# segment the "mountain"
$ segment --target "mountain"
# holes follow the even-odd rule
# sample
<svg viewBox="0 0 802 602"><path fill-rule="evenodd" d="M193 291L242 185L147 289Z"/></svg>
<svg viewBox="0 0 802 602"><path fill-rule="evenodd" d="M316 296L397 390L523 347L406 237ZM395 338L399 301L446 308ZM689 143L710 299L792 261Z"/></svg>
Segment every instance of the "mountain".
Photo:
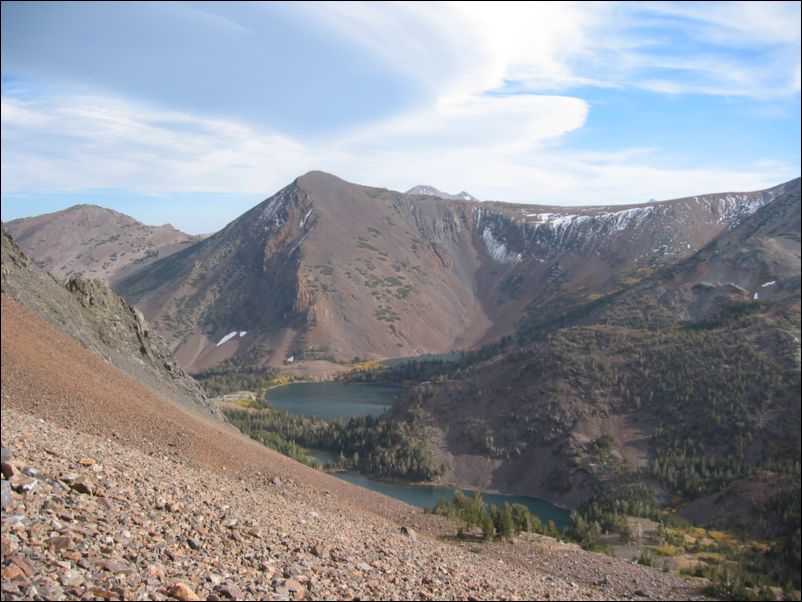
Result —
<svg viewBox="0 0 802 602"><path fill-rule="evenodd" d="M168 224L160 226L147 226L124 214L97 206L84 204L71 207L62 211L8 222L5 227L19 245L38 266L63 279L73 276L91 278L103 278L113 283L158 259L176 252L200 238L183 233Z"/></svg>
<svg viewBox="0 0 802 602"><path fill-rule="evenodd" d="M455 348L470 348L514 333L520 320L529 314L552 320L571 305L623 288L694 252L774 198L783 187L758 192L715 194L637 206L573 208L456 201L359 186L321 172L310 172L206 239L142 269L115 285L118 292L138 306L168 341L182 365L192 371L231 361L279 364L289 358L346 360L448 352Z"/></svg>
<svg viewBox="0 0 802 602"><path fill-rule="evenodd" d="M465 485L539 496L574 506L597 498L606 486L637 475L655 484L666 498L699 500L689 512L698 520L722 519L725 506L730 517L751 517L776 491L799 485L793 466L800 456L800 183L798 179L770 191L772 200L728 227L695 254L653 271L637 282L603 296L574 299L563 312L531 312L521 321L514 340L458 366L441 368L447 379L431 374L431 383L417 387L397 412L423 412L441 460L450 468L443 479ZM745 502L718 506L713 500L731 490L754 492ZM649 213L677 211L677 205L657 205ZM680 206L692 209L709 201L693 199ZM759 476L761 487L743 485Z"/></svg>
<svg viewBox="0 0 802 602"><path fill-rule="evenodd" d="M72 277L64 284L32 263L14 242L4 228L2 234L2 295L20 304L67 335L77 340L87 349L162 396L181 404L185 407L221 418L221 412L206 397L201 387L180 367L163 339L154 333L140 311L128 304L100 280L88 280Z"/></svg>
<svg viewBox="0 0 802 602"><path fill-rule="evenodd" d="M426 196L432 196L445 199L468 201L479 201L479 199L464 191L453 195L448 193L443 192L434 187L426 185L417 185L407 190L405 194L409 195Z"/></svg>

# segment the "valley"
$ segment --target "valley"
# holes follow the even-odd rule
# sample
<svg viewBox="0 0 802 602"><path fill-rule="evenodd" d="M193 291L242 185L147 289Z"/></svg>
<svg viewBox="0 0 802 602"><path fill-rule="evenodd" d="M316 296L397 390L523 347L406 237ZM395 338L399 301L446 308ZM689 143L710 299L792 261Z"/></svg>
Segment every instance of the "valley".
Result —
<svg viewBox="0 0 802 602"><path fill-rule="evenodd" d="M802 3L796 2L319 2L2 2L2 217L0 227L0 599L14 601L606 600L798 600L802 599L802 211L800 80Z"/></svg>
<svg viewBox="0 0 802 602"><path fill-rule="evenodd" d="M193 375L206 391L192 400L174 398L192 411L220 416L257 441L305 464L325 464L343 479L423 505L451 518L437 533L460 532L481 542L506 534L504 502L510 498L539 514L535 534L572 539L590 550L607 549L639 562L697 574L739 592L771 585L798 588L789 569L798 554L775 537L786 529L794 532L798 516L782 500L799 490L799 261L799 179L759 192L715 194L631 207L558 208L487 203L363 187L312 171L213 235L187 244L182 250L113 279L112 286L143 311L132 309L105 286L73 277L64 285L38 271L4 233L4 293L140 379L144 358L153 357L163 372L149 372L152 385L163 392ZM454 488L485 492L497 506L484 520L444 506ZM737 544L722 548L704 527L753 541L763 556ZM131 340L118 325L132 311ZM730 565L738 567L738 578L729 583ZM689 537L714 542L692 547ZM746 521L757 512L760 526ZM558 516L559 530L546 516Z"/></svg>

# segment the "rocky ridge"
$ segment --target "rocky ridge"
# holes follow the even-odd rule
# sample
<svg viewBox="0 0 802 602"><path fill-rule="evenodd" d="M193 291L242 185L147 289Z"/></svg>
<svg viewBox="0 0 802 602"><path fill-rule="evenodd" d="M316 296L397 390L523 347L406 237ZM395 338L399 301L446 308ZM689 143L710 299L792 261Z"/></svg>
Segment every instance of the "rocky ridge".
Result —
<svg viewBox="0 0 802 602"><path fill-rule="evenodd" d="M176 361L163 338L154 333L140 311L126 302L109 288L103 280L86 280L74 277L63 285L53 276L34 265L3 228L2 235L2 292L77 340L88 349L165 396L187 406L222 417L216 406L208 400L200 385L185 372Z"/></svg>
<svg viewBox="0 0 802 602"><path fill-rule="evenodd" d="M232 359L242 362L281 365L287 358L349 361L355 358L398 357L476 347L515 332L522 317L533 312L551 320L567 304L617 291L689 256L780 194L786 185L758 192L717 194L625 207L554 207L451 200L359 186L319 171L304 175L209 238L140 271L118 284L117 291L137 305L165 336L184 367L194 371ZM231 332L246 332L246 336L223 340Z"/></svg>

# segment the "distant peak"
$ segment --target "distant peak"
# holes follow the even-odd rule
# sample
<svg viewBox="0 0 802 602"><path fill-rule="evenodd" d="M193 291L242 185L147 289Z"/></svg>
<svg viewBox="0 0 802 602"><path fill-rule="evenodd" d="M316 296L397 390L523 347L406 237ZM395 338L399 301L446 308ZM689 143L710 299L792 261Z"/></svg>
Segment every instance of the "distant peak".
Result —
<svg viewBox="0 0 802 602"><path fill-rule="evenodd" d="M474 201L478 201L477 198L465 191L462 191L457 194L449 194L429 185L418 185L407 190L405 194L412 195L434 196L435 197L453 200Z"/></svg>

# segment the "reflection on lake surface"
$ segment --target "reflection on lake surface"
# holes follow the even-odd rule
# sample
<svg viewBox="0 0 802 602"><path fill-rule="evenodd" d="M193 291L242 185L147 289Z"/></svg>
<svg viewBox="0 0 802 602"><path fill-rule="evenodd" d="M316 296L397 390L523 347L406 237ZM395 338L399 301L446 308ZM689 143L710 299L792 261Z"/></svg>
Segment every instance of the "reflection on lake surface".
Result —
<svg viewBox="0 0 802 602"><path fill-rule="evenodd" d="M405 387L383 385L334 382L316 382L314 383L293 383L272 389L267 392L267 399L272 406L294 414L330 420L344 418L368 416L378 416L391 406L394 400L405 391Z"/></svg>

